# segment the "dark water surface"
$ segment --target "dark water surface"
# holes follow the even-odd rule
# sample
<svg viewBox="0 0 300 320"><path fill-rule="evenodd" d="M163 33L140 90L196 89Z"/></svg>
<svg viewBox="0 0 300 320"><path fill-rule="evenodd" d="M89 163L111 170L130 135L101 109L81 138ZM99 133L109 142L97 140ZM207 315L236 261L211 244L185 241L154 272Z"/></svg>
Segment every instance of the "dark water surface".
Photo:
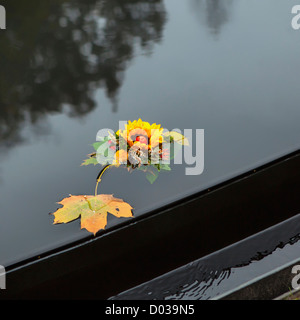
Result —
<svg viewBox="0 0 300 320"><path fill-rule="evenodd" d="M124 169L113 169L105 175L98 192L112 194L128 202L135 208L134 215L139 216L153 209L219 183L298 149L300 132L299 81L300 32L291 28L291 7L297 1L269 0L202 0L161 0L149 1L127 0L86 0L20 1L2 1L7 10L7 29L0 32L0 265L8 266L57 247L88 236L88 232L81 230L79 220L66 225L52 225L53 218L49 214L58 208L57 202L70 194L93 194L98 171L96 167L79 167L82 161L89 152L99 129L106 128L117 130L119 120L134 120L140 117L145 121L160 123L167 129L205 129L205 171L199 176L185 176L185 165L173 165L171 172L161 174L155 184L150 185L141 171L130 174ZM108 228L124 220L111 218L108 223Z"/></svg>
<svg viewBox="0 0 300 320"><path fill-rule="evenodd" d="M199 300L218 299L237 289L238 287L247 285L251 282L267 276L274 272L278 268L280 269L287 265L292 266L298 263L299 259L300 241L300 214L293 217L260 232L222 249L203 257L142 284L111 297L110 300ZM256 299L261 299L253 289L252 296ZM291 289L291 283L286 283L286 290ZM272 292L272 288L265 287L265 292ZM278 282L282 281L278 275ZM279 284L274 283L274 287Z"/></svg>

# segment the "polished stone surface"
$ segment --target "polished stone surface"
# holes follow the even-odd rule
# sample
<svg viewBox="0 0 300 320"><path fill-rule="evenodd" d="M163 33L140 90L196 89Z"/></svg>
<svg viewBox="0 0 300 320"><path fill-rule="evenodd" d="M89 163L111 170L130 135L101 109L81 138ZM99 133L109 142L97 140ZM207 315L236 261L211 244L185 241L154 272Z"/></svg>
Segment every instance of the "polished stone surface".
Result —
<svg viewBox="0 0 300 320"><path fill-rule="evenodd" d="M152 186L141 172L130 173L120 168L111 170L105 175L98 192L113 194L134 206L134 216L140 216L151 210L212 186L298 149L300 144L299 74L300 32L291 28L291 8L297 1L267 0L238 1L204 0L159 0L151 1L117 0L59 1L43 2L35 0L30 2L16 1L4 4L9 15L6 29L0 35L0 264L7 266L90 235L76 221L65 225L52 225L53 217L48 214L58 208L57 202L70 194L93 194L98 167L79 167L82 161L92 150L90 144L94 142L98 130L105 128L117 130L119 121L141 118L146 121L160 123L167 129L205 129L205 167L202 175L185 176L185 165L172 165L172 172L162 173ZM109 217L108 228L124 220Z"/></svg>

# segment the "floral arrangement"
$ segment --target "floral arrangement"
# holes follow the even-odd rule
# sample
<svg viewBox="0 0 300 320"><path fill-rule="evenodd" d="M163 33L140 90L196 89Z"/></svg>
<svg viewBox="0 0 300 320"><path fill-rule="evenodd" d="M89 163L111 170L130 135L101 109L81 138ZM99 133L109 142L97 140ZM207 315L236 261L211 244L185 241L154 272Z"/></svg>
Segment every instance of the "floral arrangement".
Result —
<svg viewBox="0 0 300 320"><path fill-rule="evenodd" d="M178 148L189 144L187 139L181 134L175 131L170 132L155 123L150 125L150 124L139 119L134 121L128 121L124 128L118 131L99 138L93 145L95 152L91 153L81 165L100 164L104 166L98 175L95 190L95 195L70 195L57 203L63 206L53 213L54 219L53 224L69 223L69 222L80 218L81 222L81 229L85 229L89 232L95 235L100 230L106 229L107 221L107 215L111 214L118 218L133 218L132 206L121 199L116 198L108 194L97 194L97 188L103 174L109 167L113 166L117 167L124 165L130 171L137 169L145 171L147 179L152 183L156 180L158 173L162 170L170 171L170 161L175 155L177 146Z"/></svg>
<svg viewBox="0 0 300 320"><path fill-rule="evenodd" d="M183 146L189 145L188 139L180 133L175 131L169 131L165 129L159 124L146 122L140 119L138 120L130 121L126 124L124 129L120 129L115 133L110 133L104 137L99 137L99 140L93 144L95 151L89 155L89 158L84 161L81 165L98 164L105 165L104 170L111 166L117 166L124 165L130 172L134 169L138 169L147 173L146 178L152 183L157 179L158 173L162 170L170 171L170 160L174 158L179 149ZM98 177L102 174L100 173Z"/></svg>

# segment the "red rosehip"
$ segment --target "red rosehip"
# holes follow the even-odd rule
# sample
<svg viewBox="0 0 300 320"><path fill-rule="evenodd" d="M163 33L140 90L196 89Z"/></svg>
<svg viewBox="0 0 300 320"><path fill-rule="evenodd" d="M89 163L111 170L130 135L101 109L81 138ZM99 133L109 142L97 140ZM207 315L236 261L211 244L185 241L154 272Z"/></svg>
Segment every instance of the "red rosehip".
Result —
<svg viewBox="0 0 300 320"><path fill-rule="evenodd" d="M146 137L142 136L137 136L136 139L136 141L139 141L140 143L147 144L148 142Z"/></svg>

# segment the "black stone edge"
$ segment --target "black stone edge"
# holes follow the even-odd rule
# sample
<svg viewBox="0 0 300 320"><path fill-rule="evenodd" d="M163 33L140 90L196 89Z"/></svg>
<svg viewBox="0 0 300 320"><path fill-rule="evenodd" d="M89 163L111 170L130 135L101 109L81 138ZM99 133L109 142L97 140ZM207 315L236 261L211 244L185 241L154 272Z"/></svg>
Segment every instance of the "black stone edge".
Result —
<svg viewBox="0 0 300 320"><path fill-rule="evenodd" d="M96 241L101 238L127 226L138 223L140 221L164 212L171 210L178 205L182 205L183 203L191 201L195 199L206 195L212 192L230 185L236 182L249 177L280 163L288 160L293 157L300 156L300 149L283 156L277 159L267 163L254 169L252 169L244 173L226 181L186 197L180 199L162 207L148 212L132 219L125 221L100 232L98 235L94 236L91 235L79 240L66 245L61 246L56 249L48 251L45 253L37 255L28 259L24 259L23 261L7 266L6 267L6 272L9 272L18 269L31 263L40 261L40 260L57 254L64 251L77 248L79 246L83 245L92 241Z"/></svg>
<svg viewBox="0 0 300 320"><path fill-rule="evenodd" d="M299 173L293 174L298 170L300 155L299 150L207 190L181 200L142 216L131 222L123 223L98 237L86 239L47 253L39 258L28 260L7 270L7 286L12 290L7 294L17 297L19 292L25 292L23 297L38 296L42 293L47 297L51 295L55 297L65 289L70 298L77 290L80 295L86 298L97 296L104 299L180 266L188 262L233 243L299 213L298 199ZM272 186L277 183L285 199L281 205L287 215L282 215L279 209L275 216L268 216L258 228L255 224L261 220L260 214L274 205L272 197L276 189ZM225 222L229 237L223 240L211 238L212 242L208 248L200 246L210 234L205 225L210 224L208 228L215 227L213 219L222 219L217 226L219 234ZM258 217L253 217L253 208L247 208L254 204L254 211L260 208L261 203L265 206L261 212L257 212ZM218 216L225 206L220 201L229 201L224 211L225 216ZM182 238L177 239L178 231L187 237L182 246ZM240 204L244 205L245 217L240 217ZM163 222L164 232L157 230L158 222ZM237 202L230 200L232 192L238 197ZM103 276L95 280L94 275L100 270ZM249 218L250 227L240 225ZM200 203L202 208L202 216L196 209ZM289 207L290 192L292 196L293 203ZM183 249L182 254L178 256L178 249ZM203 225L193 226L194 221ZM277 191L275 195L281 197L281 193ZM125 238L128 242L121 243ZM200 245L199 251L194 250ZM202 228L198 233L198 226ZM252 196L247 196L250 191ZM104 292L99 292L99 287ZM231 213L232 208L236 211ZM185 215L189 214L190 219Z"/></svg>

